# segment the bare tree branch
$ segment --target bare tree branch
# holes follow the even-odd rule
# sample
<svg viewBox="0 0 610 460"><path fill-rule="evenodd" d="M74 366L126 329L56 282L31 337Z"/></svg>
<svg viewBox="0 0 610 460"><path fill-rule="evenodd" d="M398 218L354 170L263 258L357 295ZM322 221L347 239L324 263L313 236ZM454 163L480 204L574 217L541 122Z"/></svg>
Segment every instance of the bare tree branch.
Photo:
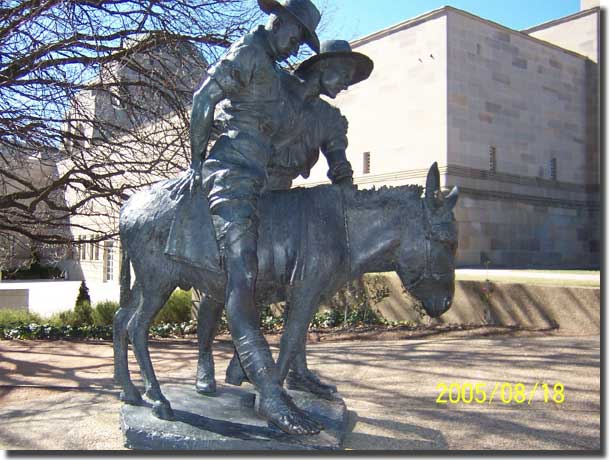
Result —
<svg viewBox="0 0 610 460"><path fill-rule="evenodd" d="M116 236L115 218L122 203L135 190L161 179L178 175L189 162L189 117L192 94L202 79L208 63L214 62L229 45L263 18L254 0L66 0L29 1L0 1L0 269L16 264L15 248L25 254L25 247L40 246L62 258L69 244L100 241Z"/></svg>

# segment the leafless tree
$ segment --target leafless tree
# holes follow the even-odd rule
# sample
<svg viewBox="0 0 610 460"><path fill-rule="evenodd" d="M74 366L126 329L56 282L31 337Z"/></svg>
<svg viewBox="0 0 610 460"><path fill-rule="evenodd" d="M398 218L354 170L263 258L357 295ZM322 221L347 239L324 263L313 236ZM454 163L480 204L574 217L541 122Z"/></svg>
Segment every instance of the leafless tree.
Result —
<svg viewBox="0 0 610 460"><path fill-rule="evenodd" d="M236 39L261 20L261 14L254 0L0 0L0 243L10 241L55 248L64 247L73 240L75 232L99 240L112 237L117 228L112 220L121 203L133 190L165 177L176 176L189 161L188 130L191 97L208 63L213 62ZM11 263L5 246L0 252L0 267Z"/></svg>

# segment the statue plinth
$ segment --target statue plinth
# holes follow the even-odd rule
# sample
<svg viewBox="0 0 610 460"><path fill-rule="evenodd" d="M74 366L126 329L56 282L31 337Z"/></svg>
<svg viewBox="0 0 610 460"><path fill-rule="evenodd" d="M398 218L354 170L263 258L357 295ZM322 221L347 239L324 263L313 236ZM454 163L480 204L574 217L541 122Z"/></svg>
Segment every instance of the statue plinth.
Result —
<svg viewBox="0 0 610 460"><path fill-rule="evenodd" d="M287 435L256 415L254 410L256 393L251 385L240 387L219 385L216 396L203 396L196 393L193 385L162 385L162 392L170 400L175 416L175 421L162 420L153 416L150 405L139 406L125 405L121 408L120 417L126 447L143 450L203 450L207 451L222 450L247 451L274 450L286 451L295 450L339 450L347 430L348 423L346 406L340 397L332 401L321 399L302 391L288 391L298 407L323 424L326 429L317 435L305 436Z"/></svg>

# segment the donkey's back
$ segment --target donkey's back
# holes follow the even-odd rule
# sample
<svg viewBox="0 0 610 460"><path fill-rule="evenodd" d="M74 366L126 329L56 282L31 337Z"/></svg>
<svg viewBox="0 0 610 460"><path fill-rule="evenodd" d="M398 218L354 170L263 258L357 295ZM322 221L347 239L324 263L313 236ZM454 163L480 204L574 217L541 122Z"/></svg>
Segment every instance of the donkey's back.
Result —
<svg viewBox="0 0 610 460"><path fill-rule="evenodd" d="M261 197L259 204L259 237L257 250L259 266L257 289L258 297L266 295L270 290L302 280L322 271L337 269L347 255L345 240L342 193L338 186L321 186L312 188L300 188L284 191L268 192ZM173 284L185 288L195 287L221 300L224 293L224 275L219 266L215 272L199 268L205 263L193 264L167 254L168 239L173 224L179 214L195 219L199 219L206 201L200 189L201 196L188 199L173 193L177 180L160 182L132 196L126 203L121 211L119 229L124 252L133 265L137 280L147 286L155 286L160 282ZM181 236L192 240L192 247L206 239L201 236L211 230L211 220L202 220ZM197 258L213 257L217 247L197 247Z"/></svg>

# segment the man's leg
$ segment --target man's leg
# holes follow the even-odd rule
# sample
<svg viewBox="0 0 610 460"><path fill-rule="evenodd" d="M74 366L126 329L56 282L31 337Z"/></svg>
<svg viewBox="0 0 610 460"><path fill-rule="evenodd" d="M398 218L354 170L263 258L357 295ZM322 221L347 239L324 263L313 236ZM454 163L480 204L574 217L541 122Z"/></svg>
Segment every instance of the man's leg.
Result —
<svg viewBox="0 0 610 460"><path fill-rule="evenodd" d="M310 418L295 405L279 383L274 381L274 362L268 345L259 327L259 315L255 303L255 289L258 266L257 252L256 215L246 219L244 209L225 207L214 210L214 222L220 237L219 241L223 260L223 265L227 275L225 309L233 341L239 355L240 361L246 374L259 393L257 412L284 431L291 434L313 434L319 432L321 427L316 421Z"/></svg>
<svg viewBox="0 0 610 460"><path fill-rule="evenodd" d="M233 339L243 367L251 382L258 388L267 386L271 379L274 363L269 347L259 327L259 317L254 300L258 261L256 252L257 244L255 233L240 222L230 224L224 239L224 265L227 276L226 298L225 307Z"/></svg>

